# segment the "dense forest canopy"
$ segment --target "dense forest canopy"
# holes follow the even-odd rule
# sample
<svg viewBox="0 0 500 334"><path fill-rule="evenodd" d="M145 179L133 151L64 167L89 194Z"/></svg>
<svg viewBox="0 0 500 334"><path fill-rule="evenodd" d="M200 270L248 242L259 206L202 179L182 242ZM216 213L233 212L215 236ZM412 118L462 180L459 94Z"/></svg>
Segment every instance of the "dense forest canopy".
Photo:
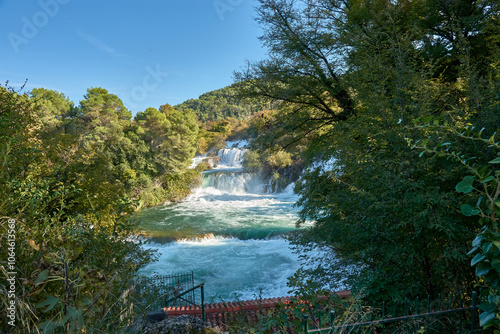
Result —
<svg viewBox="0 0 500 334"><path fill-rule="evenodd" d="M220 121L229 118L233 118L241 120L250 117L255 113L262 110L272 108L271 104L259 98L247 99L238 96L238 87L245 86L247 83L240 83L202 94L198 99L190 99L174 107L180 110L191 110L201 122L212 121Z"/></svg>
<svg viewBox="0 0 500 334"><path fill-rule="evenodd" d="M313 227L296 233L291 239L299 251L321 247L328 251L324 257L316 259L317 268L303 272L307 277L334 288L342 281L355 291L363 291L368 298L381 300L452 291L470 291L480 284L492 297L492 304L482 316L482 324L493 324L500 309L498 298L499 285L498 182L498 144L492 135L500 130L499 90L500 78L500 7L497 1L439 0L411 1L259 0L257 21L265 31L260 41L268 48L270 58L256 62L249 62L247 70L238 72L235 79L248 84L240 88L241 96L262 98L281 102L279 110L263 115L259 126L264 129L249 153L248 168L270 165L280 156L284 166L288 156L305 159L306 170L296 188L300 196L300 224L313 220ZM474 239L476 256L471 266L471 244Z"/></svg>

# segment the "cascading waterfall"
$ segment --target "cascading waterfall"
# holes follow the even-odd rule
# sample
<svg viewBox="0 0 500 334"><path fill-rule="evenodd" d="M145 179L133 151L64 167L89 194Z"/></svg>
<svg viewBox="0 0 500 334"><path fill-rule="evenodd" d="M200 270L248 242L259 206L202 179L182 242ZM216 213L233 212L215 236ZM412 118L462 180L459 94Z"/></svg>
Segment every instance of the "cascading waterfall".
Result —
<svg viewBox="0 0 500 334"><path fill-rule="evenodd" d="M219 151L217 155L219 158L219 165L225 166L228 167L240 167L242 166L242 162L246 153L247 149L235 148L226 148L219 150Z"/></svg>
<svg viewBox="0 0 500 334"><path fill-rule="evenodd" d="M259 194L264 192L264 185L261 179L256 175L249 173L238 172L228 173L215 172L213 173L208 173L204 174L202 184L203 188L212 188L220 191L234 194L239 193L246 193Z"/></svg>
<svg viewBox="0 0 500 334"><path fill-rule="evenodd" d="M196 279L205 283L208 301L254 299L257 295L267 298L287 295L286 279L296 271L300 265L297 255L290 250L288 243L282 236L295 229L297 214L293 204L297 199L295 194L289 188L287 192L276 194L268 194L264 192L264 184L258 175L243 172L241 166L242 161L246 152L245 148L234 147L218 151L217 168L203 173L202 187L195 189L184 202L144 210L137 214L142 232L151 237L146 247L159 250L159 261L149 265L142 269L144 275L161 274L173 274L193 271Z"/></svg>

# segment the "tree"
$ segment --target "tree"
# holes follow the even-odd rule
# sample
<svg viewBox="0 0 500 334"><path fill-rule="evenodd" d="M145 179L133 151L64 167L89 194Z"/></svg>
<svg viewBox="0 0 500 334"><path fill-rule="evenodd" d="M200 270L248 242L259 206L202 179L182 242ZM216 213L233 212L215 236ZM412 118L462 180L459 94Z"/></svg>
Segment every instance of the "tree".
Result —
<svg viewBox="0 0 500 334"><path fill-rule="evenodd" d="M245 118L250 116L257 111L262 110L265 104L259 99L243 99L239 98L237 93L238 87L246 85L244 84L237 83L230 86L220 89L202 94L198 99L190 99L176 106L176 109L183 111L191 110L201 122L214 121L219 121L229 117L233 117L239 119Z"/></svg>
<svg viewBox="0 0 500 334"><path fill-rule="evenodd" d="M261 0L259 10L259 22L264 29L263 43L269 48L271 59L250 65L247 72L237 74L237 80L249 80L250 86L241 94L261 96L285 102L269 121L267 142L285 149L306 144L305 156L309 166L296 188L300 195L300 222L313 221L313 227L297 232L291 241L300 248L308 249L319 246L329 251L310 274L327 282L344 277L354 291L364 289L368 296L377 299L426 293L436 294L445 290L470 290L477 280L467 262L468 242L480 227L477 221L464 217L456 209L455 184L465 170L444 158L424 162L407 147L407 141L430 137L445 140L450 135L438 131L430 133L410 126L419 117L439 116L457 124L471 121L478 127L496 127L499 123L493 91L499 81L486 78L487 69L498 64L498 44L485 43L498 33L498 4L490 0L477 5L461 0L443 2L431 1L417 2L377 0L373 1L309 1ZM478 151L474 145L463 144L465 151ZM472 49L481 52L481 59L472 55Z"/></svg>
<svg viewBox="0 0 500 334"><path fill-rule="evenodd" d="M48 114L38 109L48 105L13 90L0 87L0 170L2 191L0 195L0 230L0 244L15 248L15 261L9 260L9 252L0 253L0 275L14 283L16 299L9 296L13 293L4 284L0 289L0 303L2 307L2 316L7 319L6 309L15 300L16 327L12 327L3 320L0 324L0 331L19 333L53 332L116 331L130 324L133 318L129 311L133 304L133 299L122 294L134 285L134 276L139 268L152 260L152 252L141 249L141 244L129 240L134 224L129 221L126 214L132 211L133 207L116 183L116 193L98 193L107 190L105 186L85 189L79 186L90 180L95 181L95 172L103 173L102 180L111 178L109 169L94 170L74 167L85 166L78 153L86 153L81 151L66 152L73 149L72 144L44 145L46 127L39 117ZM14 231L15 241L7 236ZM90 158L100 159L97 153ZM15 272L14 277L8 272Z"/></svg>
<svg viewBox="0 0 500 334"><path fill-rule="evenodd" d="M39 106L37 109L40 113L38 117L41 123L47 128L42 131L49 136L53 135L60 130L60 129L68 120L72 112L75 108L73 102L63 94L55 91L42 88L36 88L31 91L30 96Z"/></svg>
<svg viewBox="0 0 500 334"><path fill-rule="evenodd" d="M125 108L122 101L115 95L109 93L106 89L100 88L89 88L84 96L84 100L80 101L80 116L86 128L91 129L100 127L109 129L111 132L114 128L118 128L128 124L132 116L131 112Z"/></svg>
<svg viewBox="0 0 500 334"><path fill-rule="evenodd" d="M258 9L258 16L257 20L264 29L264 34L261 38L262 43L269 49L270 59L255 63L249 63L246 71L235 73L236 82L243 82L247 85L241 85L241 96L267 98L273 101L280 101L298 106L297 113L305 106L321 111L320 115L301 118L300 122L311 127L315 127L337 121L345 120L355 114L354 104L347 87L342 79L343 63L339 53L343 50L337 42L338 36L327 15L323 14L321 9L315 7L313 2L301 3L293 1L273 0L261 0Z"/></svg>
<svg viewBox="0 0 500 334"><path fill-rule="evenodd" d="M195 153L196 149L195 146L198 127L194 116L190 112L185 113L178 111L167 105L164 105L158 110L154 108L149 108L142 113L138 113L135 118L136 122L145 130L142 136L143 140L150 145L151 151L151 157L155 162L155 176L170 174L175 174L186 169Z"/></svg>
<svg viewBox="0 0 500 334"><path fill-rule="evenodd" d="M471 260L471 266L475 267L475 275L480 278L479 284L483 301L480 307L482 313L479 318L481 327L500 329L500 228L498 218L500 211L500 170L498 166L500 162L500 143L495 139L495 135L483 137L484 129L479 130L470 125L463 127L436 119L428 119L426 123L415 122L418 126L430 129L437 129L449 133L454 141L444 143L426 139L422 141L411 142L413 148L423 150L420 155L428 159L444 156L455 162L464 166L468 175L464 176L462 180L456 184L455 190L460 196L460 211L464 216L477 219L480 227L476 231L476 235L472 243L472 249L467 255L475 255ZM478 143L482 151L486 153L479 159L463 152L463 146L459 142L464 140L473 143L475 147Z"/></svg>
<svg viewBox="0 0 500 334"><path fill-rule="evenodd" d="M172 109L167 115L171 125L168 130L166 140L166 149L164 153L165 157L167 160L166 168L167 174L176 173L185 169L190 165L191 161L195 154L196 150L195 146L198 132L198 126L194 115L188 112L182 112Z"/></svg>

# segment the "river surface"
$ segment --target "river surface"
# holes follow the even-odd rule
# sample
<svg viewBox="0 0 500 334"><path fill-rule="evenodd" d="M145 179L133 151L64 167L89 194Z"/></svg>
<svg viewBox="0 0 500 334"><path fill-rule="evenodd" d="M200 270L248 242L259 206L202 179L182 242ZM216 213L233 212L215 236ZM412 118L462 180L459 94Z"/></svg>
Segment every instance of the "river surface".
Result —
<svg viewBox="0 0 500 334"><path fill-rule="evenodd" d="M141 221L140 228L141 232L149 237L146 248L157 249L159 253L159 260L142 269L141 273L148 276L193 272L196 282L205 283L206 302L241 300L287 296L289 290L286 284L287 280L300 266L298 256L291 251L283 235L295 229L297 210L293 205L297 199L290 186L284 193L270 194L265 192L265 186L257 175L242 172L241 163L245 150L234 148L219 152L219 165L214 169L204 173L202 186L196 190L182 203L166 205L147 209L138 213L136 217Z"/></svg>

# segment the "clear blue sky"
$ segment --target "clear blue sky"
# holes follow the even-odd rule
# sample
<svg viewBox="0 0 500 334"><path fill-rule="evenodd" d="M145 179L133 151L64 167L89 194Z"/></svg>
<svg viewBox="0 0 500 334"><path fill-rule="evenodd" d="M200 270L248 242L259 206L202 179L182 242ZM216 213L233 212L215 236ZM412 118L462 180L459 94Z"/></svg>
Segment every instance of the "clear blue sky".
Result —
<svg viewBox="0 0 500 334"><path fill-rule="evenodd" d="M82 99L88 87L102 87L121 98L132 113L167 103L174 105L202 94L231 84L233 71L243 68L246 59L254 61L265 58L265 52L257 38L262 33L254 20L256 0L33 0L0 0L0 83L9 80L10 86L18 86L28 79L27 90L38 87L56 90L63 93L76 103Z"/></svg>

